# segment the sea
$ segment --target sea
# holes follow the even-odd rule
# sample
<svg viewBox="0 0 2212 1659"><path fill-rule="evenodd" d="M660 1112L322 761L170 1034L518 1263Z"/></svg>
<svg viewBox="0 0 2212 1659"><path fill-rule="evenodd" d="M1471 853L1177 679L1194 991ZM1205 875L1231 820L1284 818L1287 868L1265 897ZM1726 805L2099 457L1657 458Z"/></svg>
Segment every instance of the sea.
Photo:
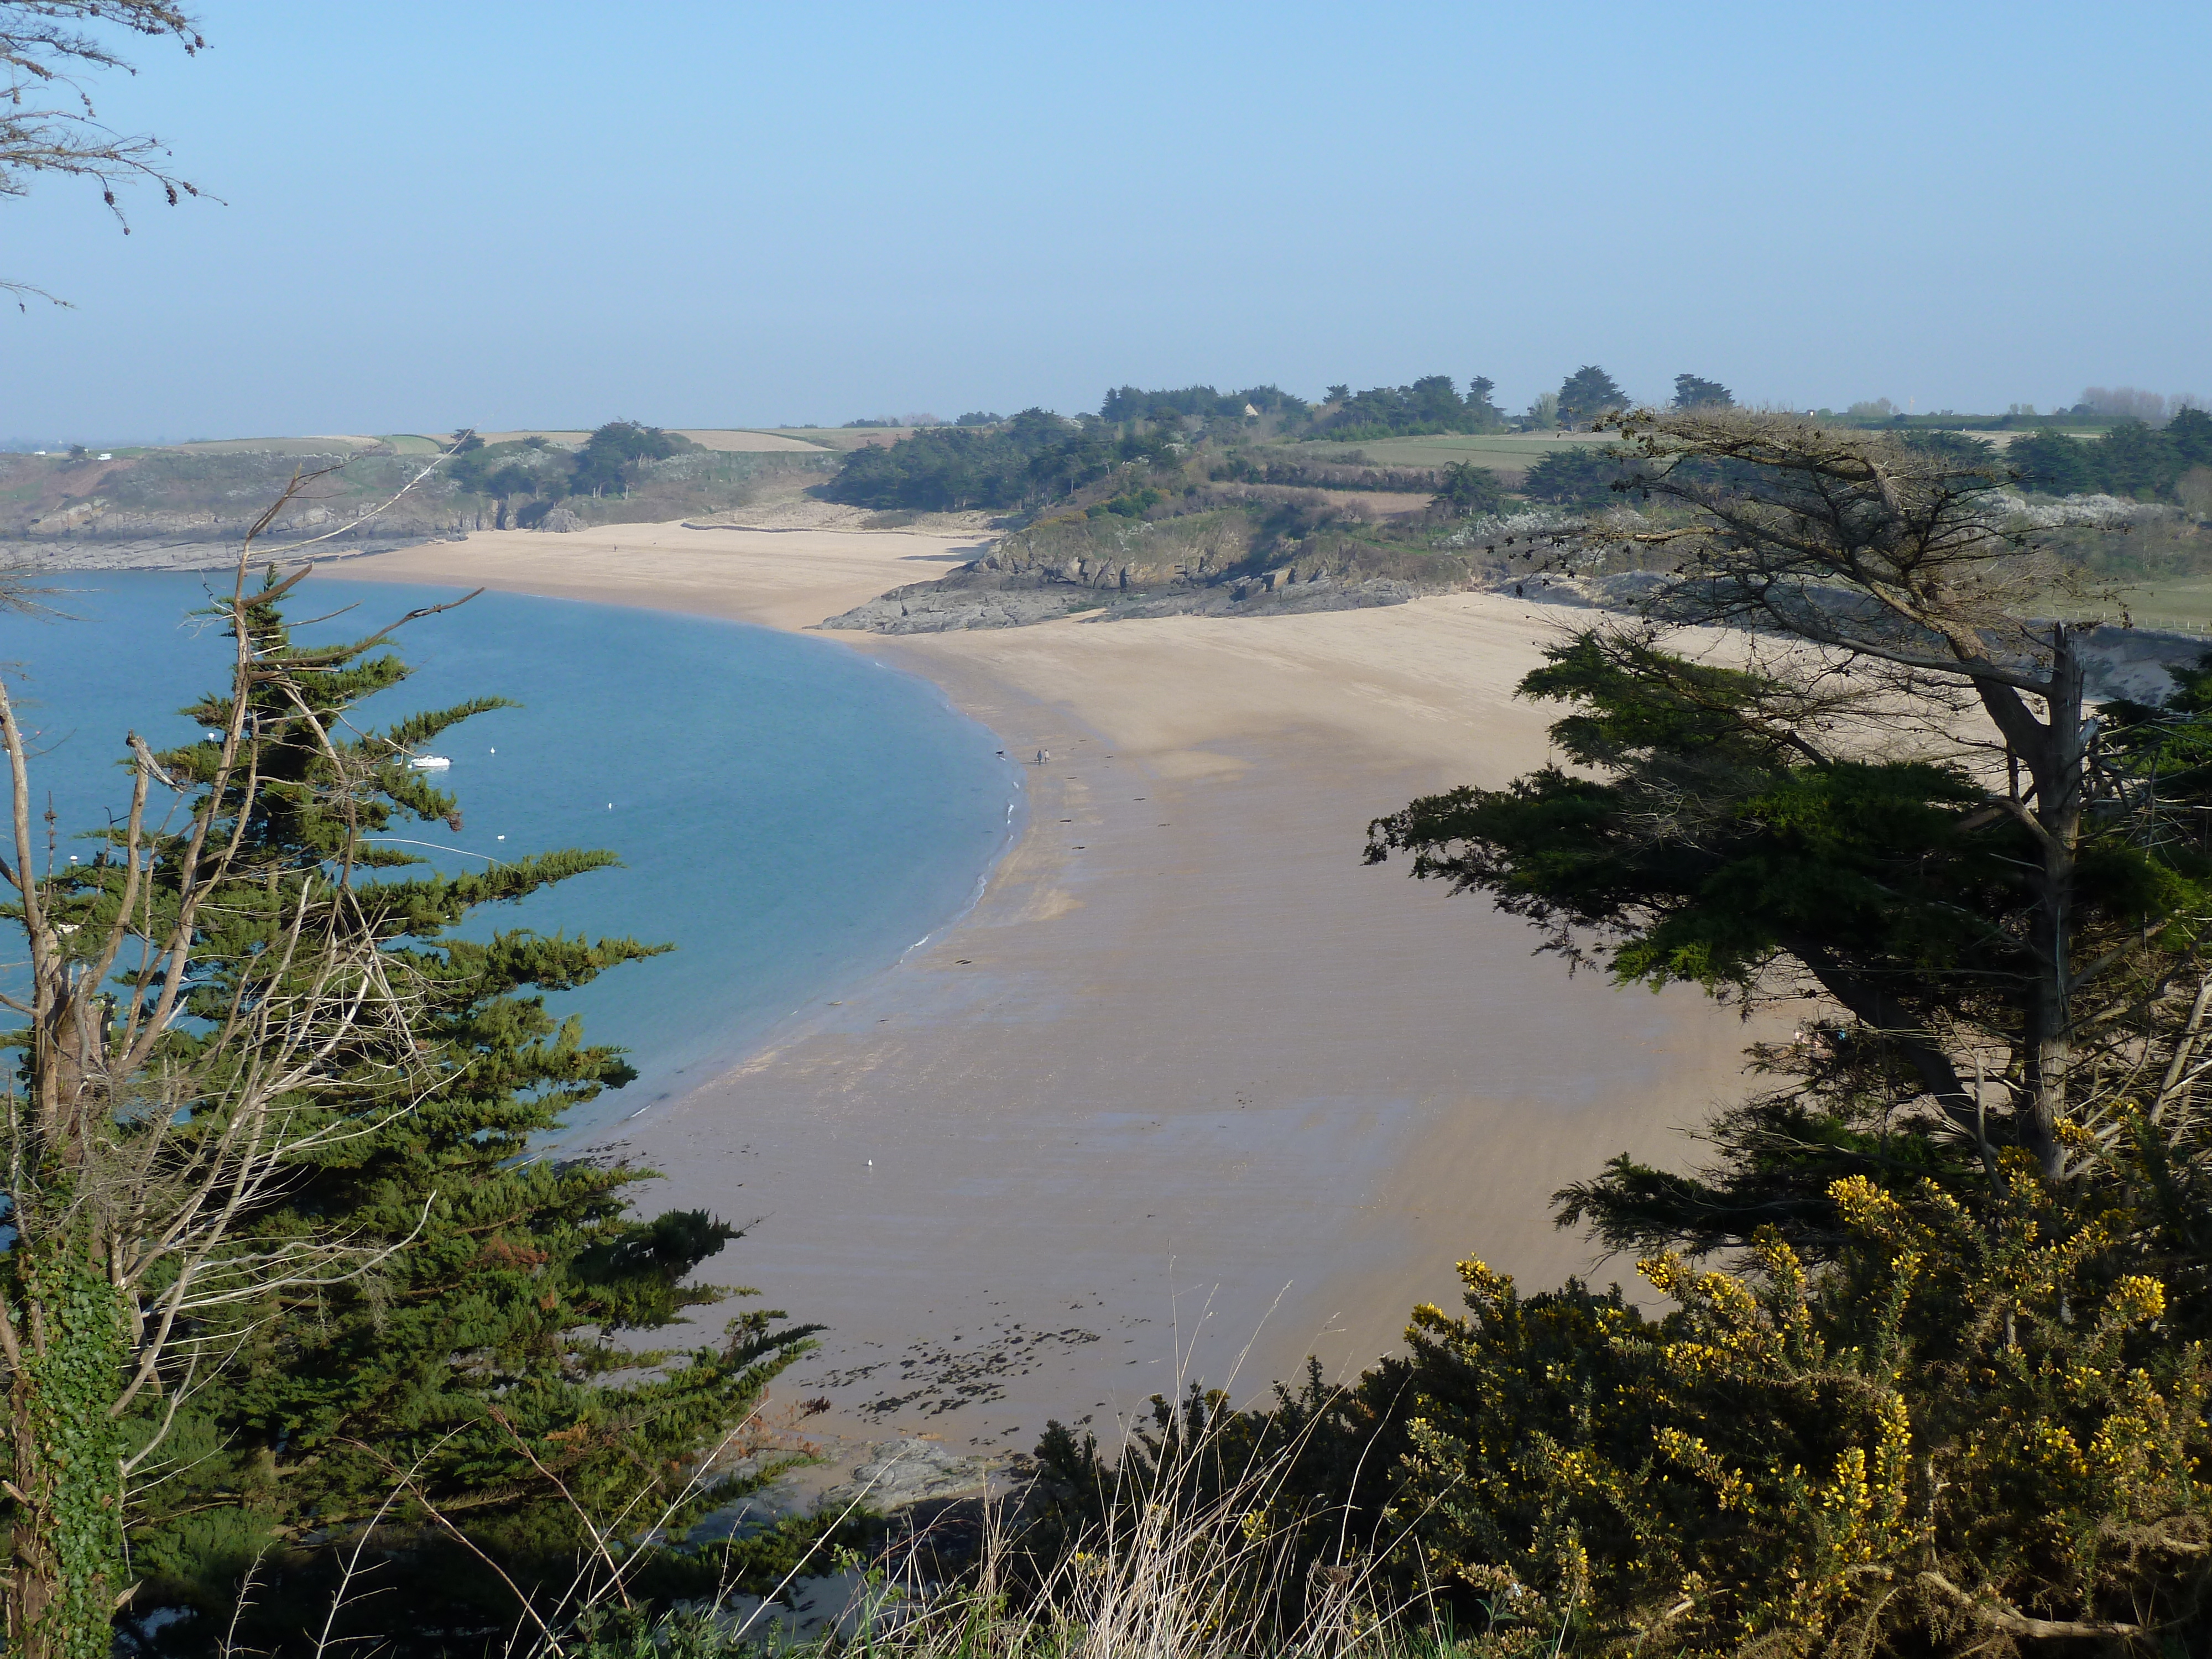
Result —
<svg viewBox="0 0 2212 1659"><path fill-rule="evenodd" d="M520 928L672 944L672 953L617 967L590 985L546 998L554 1013L581 1015L586 1040L627 1048L639 1079L574 1112L554 1144L585 1142L702 1082L759 1046L778 1023L889 969L969 908L1024 817L1020 769L987 729L957 711L934 686L831 642L736 623L487 592L455 609L408 623L391 641L414 674L356 711L363 730L477 696L501 696L520 706L476 715L427 745L452 763L434 779L460 803L463 826L395 823L392 837L447 871L562 847L611 849L622 862L471 918L470 934ZM195 740L200 730L178 710L226 684L233 645L205 609L228 574L99 572L53 577L46 617L0 613L0 668L35 748L30 774L33 817L56 813L58 860L94 850L81 836L127 806L125 735L134 729L158 749ZM462 590L308 580L287 602L299 641L317 644L371 634L410 611L459 599Z"/></svg>

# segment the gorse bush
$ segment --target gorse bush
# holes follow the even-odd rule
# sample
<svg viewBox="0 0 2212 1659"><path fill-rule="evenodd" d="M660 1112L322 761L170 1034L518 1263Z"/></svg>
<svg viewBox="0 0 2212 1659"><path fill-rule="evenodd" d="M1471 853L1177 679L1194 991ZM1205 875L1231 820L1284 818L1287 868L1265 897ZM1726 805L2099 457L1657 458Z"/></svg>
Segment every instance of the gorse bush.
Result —
<svg viewBox="0 0 2212 1659"><path fill-rule="evenodd" d="M1559 1654L1909 1655L2002 1652L2055 1642L2193 1654L2212 1636L2212 1451L2203 1243L2212 1206L2197 1133L2129 1109L2095 1146L2083 1178L2055 1183L2018 1150L1965 1181L1841 1179L1830 1193L1844 1235L1826 1261L1812 1263L1770 1231L1729 1270L1703 1269L1673 1250L1647 1255L1638 1271L1673 1310L1656 1315L1578 1282L1528 1295L1478 1261L1462 1264L1464 1310L1415 1310L1407 1353L1340 1390L1310 1382L1265 1410L1235 1413L1218 1394L1159 1402L1115 1462L1057 1428L1039 1449L1054 1501L1024 1545L1056 1567L1121 1503L1200 1515L1240 1491L1241 1523L1283 1542L1285 1565L1247 1586L1242 1618L1254 1632L1298 1630L1315 1617L1314 1592L1349 1559L1365 1563L1373 1599L1456 1633L1462 1651L1508 1659ZM1257 1498L1239 1480L1260 1465L1279 1472Z"/></svg>
<svg viewBox="0 0 2212 1659"><path fill-rule="evenodd" d="M1468 1314L1416 1313L1406 1481L1394 1504L1413 1520L1401 1552L1471 1593L1498 1623L1497 1646L1536 1651L1565 1624L1577 1651L1959 1652L2030 1638L2203 1638L2212 1494L2197 1474L2208 1450L2206 1354L2166 1328L2166 1287L2131 1265L2108 1212L2049 1189L2028 1158L2007 1155L2002 1192L1972 1207L1929 1182L1900 1196L1854 1176L1833 1193L1851 1237L1836 1263L1814 1272L1770 1233L1741 1273L1700 1272L1670 1253L1638 1264L1678 1310L1657 1322L1578 1285L1527 1298L1479 1262L1463 1263Z"/></svg>

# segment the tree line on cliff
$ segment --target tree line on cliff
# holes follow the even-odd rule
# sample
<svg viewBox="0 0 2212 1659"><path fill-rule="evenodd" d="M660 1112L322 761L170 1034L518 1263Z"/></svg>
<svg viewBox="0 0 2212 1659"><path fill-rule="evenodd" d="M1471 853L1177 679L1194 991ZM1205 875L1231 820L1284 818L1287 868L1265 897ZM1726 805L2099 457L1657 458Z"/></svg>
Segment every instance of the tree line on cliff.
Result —
<svg viewBox="0 0 2212 1659"><path fill-rule="evenodd" d="M1348 386L1332 386L1318 408L1268 385L1224 395L1207 385L1151 392L1127 385L1108 392L1097 414L1069 418L1035 407L1000 422L922 428L890 445L862 447L848 453L822 494L832 501L884 510L1000 510L1048 505L1120 470L1157 468L1196 442L1310 437L1346 442L1397 436L1585 428L1629 402L1603 368L1585 365L1523 417L1508 417L1491 401L1495 382L1477 375L1462 395L1449 375L1429 375L1401 386L1381 386L1354 393ZM1675 406L1724 406L1734 401L1725 387L1695 375L1677 379Z"/></svg>

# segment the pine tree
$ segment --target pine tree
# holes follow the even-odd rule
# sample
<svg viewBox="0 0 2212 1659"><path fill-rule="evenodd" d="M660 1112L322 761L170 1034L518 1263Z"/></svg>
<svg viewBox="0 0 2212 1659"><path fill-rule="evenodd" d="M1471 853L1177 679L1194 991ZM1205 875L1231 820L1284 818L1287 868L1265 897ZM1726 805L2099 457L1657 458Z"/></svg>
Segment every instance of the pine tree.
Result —
<svg viewBox="0 0 2212 1659"><path fill-rule="evenodd" d="M1566 378L1558 393L1558 418L1566 428L1587 427L1607 412L1626 409L1629 399L1607 372L1596 365L1585 365Z"/></svg>
<svg viewBox="0 0 2212 1659"><path fill-rule="evenodd" d="M1832 1182L1886 1167L1899 1179L1988 1168L1999 1147L2019 1145L2054 1179L2072 1167L2066 1133L2112 1126L2103 1078L2131 1064L2129 1046L2185 981L2212 890L2212 863L2193 824L2209 780L2172 758L2206 729L2193 693L2162 711L2086 706L2085 629L2036 617L2076 616L2098 600L1989 501L2005 476L1984 453L1958 454L1805 421L1718 410L1638 418L1638 486L1678 516L1630 537L1682 561L1642 622L1588 630L1523 683L1523 692L1571 705L1554 737L1583 773L1551 767L1507 787L1431 796L1376 825L1370 857L1412 851L1416 872L1480 890L1601 955L1619 978L1754 995L1813 991L1830 1006L1799 1042L1759 1051L1762 1065L1796 1081L1723 1116L1711 1131L1722 1157L1702 1180L1622 1164L1562 1197L1613 1243L1741 1244L1758 1224L1779 1224L1805 1249L1834 1237ZM1748 629L1744 668L1723 668L1663 649L1662 631L1676 619Z"/></svg>
<svg viewBox="0 0 2212 1659"><path fill-rule="evenodd" d="M244 637L234 684L186 711L229 738L146 759L179 792L180 827L149 835L138 933L159 937L191 878L191 837L228 848L229 872L191 926L184 1017L166 1028L163 1066L197 1080L168 1153L187 1166L223 1134L234 1079L260 1062L252 1046L224 1045L241 1012L305 998L325 963L287 944L319 927L358 943L387 1017L334 1025L298 1115L320 1126L236 1216L223 1243L232 1291L193 1304L176 1324L167 1389L139 1396L120 1425L128 1444L159 1443L135 1479L147 1498L127 1514L138 1613L165 1603L201 1611L171 1638L222 1628L247 1569L258 1562L240 1638L283 1644L321 1623L343 1551L363 1547L369 1585L404 1584L408 1629L512 1626L515 1585L567 1582L605 1527L621 1538L682 1525L734 1488L718 1462L810 1334L762 1310L730 1320L719 1340L676 1352L632 1347L631 1334L663 1331L739 1291L684 1280L738 1232L702 1212L629 1213L647 1171L623 1163L540 1157L534 1146L569 1110L635 1075L623 1057L545 1010L544 998L663 947L514 930L459 938L471 915L615 862L610 853L555 852L448 877L395 843L414 824L461 824L457 804L408 763L424 743L501 702L486 697L368 731L349 712L408 675L380 634L328 647L297 644L282 614L293 580L267 586L219 609ZM51 902L93 915L120 901L126 877L112 848L47 883ZM257 1276L242 1265L343 1250L345 1271ZM144 971L118 988L126 1009L148 994ZM371 1627L390 1627L389 1601L362 1604Z"/></svg>
<svg viewBox="0 0 2212 1659"><path fill-rule="evenodd" d="M1730 390L1720 383L1690 374L1681 374L1675 377L1674 395L1671 406L1677 409L1735 407L1735 401Z"/></svg>

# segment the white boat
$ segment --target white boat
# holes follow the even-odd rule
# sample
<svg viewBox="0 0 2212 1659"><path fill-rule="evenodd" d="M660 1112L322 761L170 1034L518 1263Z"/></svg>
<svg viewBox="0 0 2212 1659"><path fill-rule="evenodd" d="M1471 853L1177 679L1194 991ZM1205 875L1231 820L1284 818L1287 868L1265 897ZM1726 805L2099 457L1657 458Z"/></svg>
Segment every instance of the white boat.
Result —
<svg viewBox="0 0 2212 1659"><path fill-rule="evenodd" d="M423 755L410 757L408 763L410 769L425 770L441 770L448 769L452 764L450 758L434 755Z"/></svg>

